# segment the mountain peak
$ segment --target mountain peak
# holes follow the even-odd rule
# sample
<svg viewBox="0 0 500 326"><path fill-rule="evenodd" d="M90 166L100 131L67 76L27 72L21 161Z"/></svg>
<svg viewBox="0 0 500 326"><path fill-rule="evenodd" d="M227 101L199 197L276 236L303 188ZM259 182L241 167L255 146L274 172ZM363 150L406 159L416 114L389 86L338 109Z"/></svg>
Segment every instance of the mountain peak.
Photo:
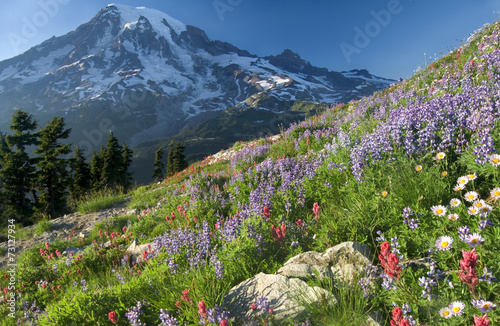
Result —
<svg viewBox="0 0 500 326"><path fill-rule="evenodd" d="M101 13L104 17L111 15L119 16L121 21L121 29L134 29L138 22L140 21L141 17L147 19L155 30L159 31L170 32L165 30L166 27L170 28L175 34L179 35L186 30L186 25L174 18L158 10L144 7L136 7L120 4L113 3L108 5Z"/></svg>

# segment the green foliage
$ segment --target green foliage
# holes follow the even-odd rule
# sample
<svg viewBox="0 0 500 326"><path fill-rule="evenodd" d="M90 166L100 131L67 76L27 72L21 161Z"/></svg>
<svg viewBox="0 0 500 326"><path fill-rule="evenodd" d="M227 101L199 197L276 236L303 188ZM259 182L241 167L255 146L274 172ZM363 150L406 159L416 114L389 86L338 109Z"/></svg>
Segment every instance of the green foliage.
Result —
<svg viewBox="0 0 500 326"><path fill-rule="evenodd" d="M188 167L187 162L183 153L185 148L183 144L177 143L176 145L172 139L170 146L169 154L167 160L168 161L167 166L167 176L171 176L178 172L183 170Z"/></svg>
<svg viewBox="0 0 500 326"><path fill-rule="evenodd" d="M159 182L163 180L164 176L164 163L162 162L163 158L163 149L161 146L155 153L154 170L153 175L153 179L155 182Z"/></svg>
<svg viewBox="0 0 500 326"><path fill-rule="evenodd" d="M36 183L40 196L37 203L38 210L43 213L46 213L53 217L65 211L66 205L67 188L69 183L69 175L67 170L68 160L60 157L70 153L70 145L66 144L60 144L59 140L66 139L69 137L70 129L64 129L64 119L55 117L39 132L39 147L35 150L35 154L39 155L37 159Z"/></svg>
<svg viewBox="0 0 500 326"><path fill-rule="evenodd" d="M119 144L117 139L110 130L107 142L107 146L105 151L101 154L103 158L102 176L104 184L104 186L114 190L122 183L122 178L123 154L123 148Z"/></svg>
<svg viewBox="0 0 500 326"><path fill-rule="evenodd" d="M83 214L85 214L93 212L97 212L101 210L110 208L125 201L125 195L121 193L117 193L113 191L109 190L100 190L102 191L95 192L89 195L84 195L81 199L77 201L77 211Z"/></svg>
<svg viewBox="0 0 500 326"><path fill-rule="evenodd" d="M103 188L104 186L102 175L103 173L103 167L104 159L103 157L105 150L102 145L100 152L93 151L93 155L91 161L90 170L90 174L91 184L92 190L97 191Z"/></svg>
<svg viewBox="0 0 500 326"><path fill-rule="evenodd" d="M73 205L81 198L86 194L88 194L91 188L91 172L90 165L85 161L84 154L83 150L76 146L75 145L73 152L73 157L69 162L71 177L71 182L69 187L70 193L70 200Z"/></svg>
<svg viewBox="0 0 500 326"><path fill-rule="evenodd" d="M14 134L2 137L2 161L0 173L0 180L2 180L2 186L5 209L2 214L3 218L8 219L12 218L26 223L31 215L32 211L32 204L26 195L33 190L35 175L35 160L28 155L26 148L32 145L38 145L38 134L33 132L37 126L37 121L33 119L33 116L19 109L14 114L12 118L12 124L10 127Z"/></svg>

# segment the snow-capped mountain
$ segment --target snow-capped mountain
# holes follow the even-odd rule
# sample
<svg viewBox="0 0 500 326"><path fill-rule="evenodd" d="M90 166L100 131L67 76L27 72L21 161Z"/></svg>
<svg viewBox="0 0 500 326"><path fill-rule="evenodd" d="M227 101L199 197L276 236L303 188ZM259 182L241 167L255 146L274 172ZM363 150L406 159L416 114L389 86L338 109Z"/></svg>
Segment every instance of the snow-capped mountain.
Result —
<svg viewBox="0 0 500 326"><path fill-rule="evenodd" d="M278 56L258 57L225 42L210 40L202 29L184 24L162 12L142 7L136 8L112 3L103 9L90 21L65 35L52 38L16 57L0 62L0 130L7 131L15 107L32 113L42 123L57 115L64 115L67 125L73 128L71 141L87 149L98 149L110 128L124 142L134 144L147 140L175 135L187 126L192 126L215 116L227 108L243 103L250 105L247 99L255 94L264 93L278 101L344 102L367 95L384 88L394 81L373 76L362 70L339 73L312 66L290 50L286 50Z"/></svg>

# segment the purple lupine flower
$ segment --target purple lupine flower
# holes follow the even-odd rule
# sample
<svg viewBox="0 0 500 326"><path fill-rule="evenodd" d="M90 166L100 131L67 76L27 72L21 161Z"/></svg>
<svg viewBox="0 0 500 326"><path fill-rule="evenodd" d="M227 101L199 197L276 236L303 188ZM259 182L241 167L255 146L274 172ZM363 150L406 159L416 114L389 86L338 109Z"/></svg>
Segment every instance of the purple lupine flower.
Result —
<svg viewBox="0 0 500 326"><path fill-rule="evenodd" d="M132 326L141 326L146 324L141 324L140 316L144 313L141 309L145 304L144 302L138 301L136 305L128 310L128 311L125 315Z"/></svg>
<svg viewBox="0 0 500 326"><path fill-rule="evenodd" d="M432 290L432 286L438 285L437 284L437 282L435 280L424 276L419 278L419 285L423 288L421 296L422 298L426 298L429 301L431 301L433 296L432 296L431 292Z"/></svg>
<svg viewBox="0 0 500 326"><path fill-rule="evenodd" d="M376 266L369 264L366 268L366 272L365 276L361 278L358 282L358 283L363 291L365 299L371 297L374 292L374 282L376 278L378 270Z"/></svg>
<svg viewBox="0 0 500 326"><path fill-rule="evenodd" d="M461 241L465 241L466 239L470 234L470 230L468 226L466 225L464 226L458 227L457 232L458 230L459 238Z"/></svg>
<svg viewBox="0 0 500 326"><path fill-rule="evenodd" d="M497 280L497 278L493 276L492 271L490 270L486 267L484 267L483 270L483 275L478 279L481 281L486 281L489 283L487 284L492 284L492 282Z"/></svg>
<svg viewBox="0 0 500 326"><path fill-rule="evenodd" d="M178 323L177 319L172 316L166 311L162 309L160 309L160 316L159 316L161 323L157 326L174 326L178 325Z"/></svg>

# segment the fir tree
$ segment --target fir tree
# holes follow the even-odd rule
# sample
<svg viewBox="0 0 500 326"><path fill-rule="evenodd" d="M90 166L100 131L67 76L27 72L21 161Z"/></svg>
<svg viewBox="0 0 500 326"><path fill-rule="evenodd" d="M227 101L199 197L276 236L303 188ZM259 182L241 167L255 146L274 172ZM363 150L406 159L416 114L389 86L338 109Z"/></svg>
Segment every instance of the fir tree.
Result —
<svg viewBox="0 0 500 326"><path fill-rule="evenodd" d="M28 155L26 148L32 145L38 145L38 134L33 132L37 126L37 121L33 119L33 116L19 109L14 114L12 118L12 124L10 127L14 134L3 137L3 145L2 164L0 172L0 178L3 183L3 195L6 207L3 212L2 216L15 219L26 222L32 211L30 202L26 196L33 188L34 184L35 160Z"/></svg>
<svg viewBox="0 0 500 326"><path fill-rule="evenodd" d="M173 164L175 172L173 173L183 171L184 169L188 167L188 166L187 162L183 153L185 148L185 146L180 143L177 143L174 152Z"/></svg>
<svg viewBox="0 0 500 326"><path fill-rule="evenodd" d="M132 160L133 153L128 146L129 145L124 145L123 148L122 163L120 167L121 185L123 188L123 192L126 192L131 186L132 175L128 170L131 164Z"/></svg>
<svg viewBox="0 0 500 326"><path fill-rule="evenodd" d="M54 117L40 132L40 141L39 146L35 151L35 155L40 155L37 159L37 164L38 170L36 173L36 181L37 187L40 192L39 204L40 210L44 213L48 213L52 218L66 209L66 199L69 175L67 170L68 160L60 157L70 153L70 144L60 144L59 140L68 139L71 129L65 129L64 124L64 118L60 117Z"/></svg>
<svg viewBox="0 0 500 326"><path fill-rule="evenodd" d="M163 149L161 146L155 153L155 158L154 167L153 178L155 182L159 182L163 180L164 176L164 163L162 162L163 158Z"/></svg>
<svg viewBox="0 0 500 326"><path fill-rule="evenodd" d="M172 140L170 146L170 148L167 160L167 176L171 176L175 174L174 162L175 146L174 140Z"/></svg>
<svg viewBox="0 0 500 326"><path fill-rule="evenodd" d="M103 155L103 165L102 174L104 185L112 189L117 189L115 188L123 183L123 177L121 174L123 167L123 150L117 139L110 130L108 141L106 149L104 153L100 153Z"/></svg>
<svg viewBox="0 0 500 326"><path fill-rule="evenodd" d="M103 152L105 152L105 150L103 146L101 146L101 151L99 152L93 151L93 155L91 161L90 173L91 183L91 189L94 191L98 191L102 189L103 187L103 182L102 178L103 172Z"/></svg>
<svg viewBox="0 0 500 326"><path fill-rule="evenodd" d="M76 146L75 145L73 152L73 157L70 162L70 170L72 182L71 182L69 190L70 190L70 200L74 203L78 200L82 198L91 188L91 170L89 164L85 161L84 154L83 150Z"/></svg>

